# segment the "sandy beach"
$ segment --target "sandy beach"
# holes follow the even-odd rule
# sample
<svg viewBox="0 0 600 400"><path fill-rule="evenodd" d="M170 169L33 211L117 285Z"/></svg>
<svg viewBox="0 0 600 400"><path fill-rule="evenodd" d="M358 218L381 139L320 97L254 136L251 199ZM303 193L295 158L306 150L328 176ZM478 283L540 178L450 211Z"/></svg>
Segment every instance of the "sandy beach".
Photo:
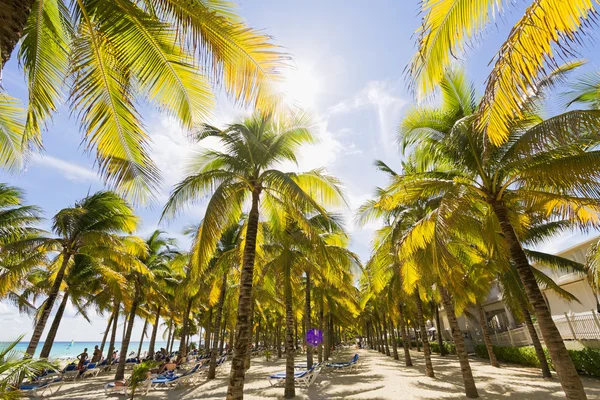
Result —
<svg viewBox="0 0 600 400"><path fill-rule="evenodd" d="M433 360L436 377L432 379L425 376L422 356L417 352L412 353L414 366L410 368L403 367L403 361L396 361L373 350L357 350L363 362L357 371L332 372L324 369L310 389L297 388L297 399L465 399L459 366L456 357L452 356L441 357L433 355ZM518 399L532 399L565 398L555 374L553 380L543 380L536 369L504 364L500 369L493 368L483 360L471 357L471 364L481 399L504 399L510 397ZM284 370L284 359L268 362L261 357L252 360L252 365L248 373L244 392L247 399L283 398L283 388L270 386L266 378L269 374ZM229 368L228 362L215 380L176 390L151 390L147 396L136 396L136 398L155 399L221 399L225 398ZM111 381L113 375L105 374L97 377L65 384L53 398L62 399L96 399L105 397L103 388L104 384ZM581 377L589 399L600 399L600 380L591 378ZM348 360L356 350L346 349L335 353L334 360ZM298 356L297 361L302 363L302 357ZM117 394L109 398L120 398Z"/></svg>

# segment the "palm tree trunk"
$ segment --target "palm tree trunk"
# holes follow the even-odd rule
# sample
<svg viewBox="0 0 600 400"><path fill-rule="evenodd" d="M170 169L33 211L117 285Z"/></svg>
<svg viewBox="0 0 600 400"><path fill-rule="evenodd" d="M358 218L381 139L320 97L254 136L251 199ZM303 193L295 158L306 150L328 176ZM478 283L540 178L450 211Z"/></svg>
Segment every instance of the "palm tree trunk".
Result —
<svg viewBox="0 0 600 400"><path fill-rule="evenodd" d="M172 319L169 320L168 331L168 335L166 345L166 349L165 349L170 355L169 347L171 342L172 332Z"/></svg>
<svg viewBox="0 0 600 400"><path fill-rule="evenodd" d="M419 336L419 328L417 322L418 321L413 321L413 330L415 334L415 341L418 353L419 352L421 352L421 346Z"/></svg>
<svg viewBox="0 0 600 400"><path fill-rule="evenodd" d="M108 350L107 355L107 359L109 360L108 364L111 365L113 361L113 357L115 341L116 339L117 327L120 309L120 300L115 305L113 313L113 323L110 341Z"/></svg>
<svg viewBox="0 0 600 400"><path fill-rule="evenodd" d="M152 359L154 356L155 350L155 346L156 338L160 321L160 317L161 305L158 305L157 308L156 316L151 335L148 352L147 357L148 359Z"/></svg>
<svg viewBox="0 0 600 400"><path fill-rule="evenodd" d="M405 366L408 367L412 366L412 362L410 354L409 339L407 334L405 321L404 314L404 307L401 301L399 301L398 304L399 324L400 332L402 339L405 358Z"/></svg>
<svg viewBox="0 0 600 400"><path fill-rule="evenodd" d="M125 364L126 362L129 344L134 323L139 300L137 290L136 291L131 307L128 320L126 325L127 325L126 333L122 343L121 350L119 356L119 363L116 372L115 377L115 381L122 380L124 379Z"/></svg>
<svg viewBox="0 0 600 400"><path fill-rule="evenodd" d="M44 345L40 354L40 358L44 358L48 359L54 341L63 315L65 310L69 295L68 292L65 292L54 319L46 338Z"/></svg>
<svg viewBox="0 0 600 400"><path fill-rule="evenodd" d="M216 333L220 332L221 328L221 322L223 307L227 286L227 274L224 273L222 279L218 303L217 304L217 312L215 317L214 330ZM215 336L213 347L211 354L209 369L207 378L210 380L215 378L216 365L217 357L218 343L219 335L217 334Z"/></svg>
<svg viewBox="0 0 600 400"><path fill-rule="evenodd" d="M388 357L389 356L391 355L389 347L388 333L387 331L386 316L384 312L382 312L382 317L381 322L383 338L384 343L385 347L385 353Z"/></svg>
<svg viewBox="0 0 600 400"><path fill-rule="evenodd" d="M331 317L331 313L329 311L327 318L327 322L326 320L327 327L324 332L325 337L324 341L325 343L324 356L324 360L327 361L329 360L331 345L331 341L329 327L329 322Z"/></svg>
<svg viewBox="0 0 600 400"><path fill-rule="evenodd" d="M530 264L510 221L507 209L503 202L495 201L490 202L500 223L501 229L509 248L511 258L522 282L528 299L534 310L541 332L562 387L568 399L587 399L583 385L566 348L563 340L553 320L547 305L538 286Z"/></svg>
<svg viewBox="0 0 600 400"><path fill-rule="evenodd" d="M71 253L63 254L63 259L62 264L57 274L47 299L43 307L44 307L36 323L32 337L25 353L25 358L30 358L34 355L44 330L51 311L54 305L54 303L59 293L60 287L62 283L68 263L71 257Z"/></svg>
<svg viewBox="0 0 600 400"><path fill-rule="evenodd" d="M542 371L542 376L545 378L550 378L552 377L545 353L541 344L539 337L531 319L531 316L529 312L528 306L523 301L522 305L522 309L525 323L533 343L534 348L536 352L537 357L540 363L540 367Z"/></svg>
<svg viewBox="0 0 600 400"><path fill-rule="evenodd" d="M208 320L206 325L205 334L205 341L204 348L205 346L207 352L210 352L210 345L212 337L211 333L212 325L212 307L209 307L208 314Z"/></svg>
<svg viewBox="0 0 600 400"><path fill-rule="evenodd" d="M394 330L394 326L391 316L388 321L389 321L389 325L391 338L393 354L393 358L396 360L400 360L399 359L396 336Z"/></svg>
<svg viewBox="0 0 600 400"><path fill-rule="evenodd" d="M434 372L431 359L431 351L427 336L425 321L423 311L423 307L421 298L419 292L418 286L416 286L414 292L414 297L416 305L417 311L417 318L420 329L421 338L423 347L423 351L425 359L426 371L426 375L429 377L434 377ZM418 339L417 344L418 346Z"/></svg>
<svg viewBox="0 0 600 400"><path fill-rule="evenodd" d="M243 390L246 371L245 362L248 353L251 334L252 304L252 300L255 253L259 218L259 210L260 188L256 188L252 193L252 205L248 217L243 259L240 281L240 290L239 294L236 333L236 337L230 375L230 379L227 392L227 400L233 400L243 399Z"/></svg>
<svg viewBox="0 0 600 400"><path fill-rule="evenodd" d="M464 342L464 338L459 326L455 313L454 304L448 292L444 287L440 287L440 291L445 310L450 326L462 374L465 387L465 393L467 398L478 398L479 396L473 377Z"/></svg>
<svg viewBox="0 0 600 400"><path fill-rule="evenodd" d="M35 2L34 0L3 0L0 9L0 54L1 56L0 71L9 59L18 42L21 38L28 18Z"/></svg>
<svg viewBox="0 0 600 400"><path fill-rule="evenodd" d="M188 332L189 322L189 315L191 310L192 304L192 298L190 298L187 303L187 306L185 310L185 314L183 316L183 324L181 332L181 339L179 347L178 357L179 361L187 356L187 352L186 341Z"/></svg>
<svg viewBox="0 0 600 400"><path fill-rule="evenodd" d="M292 306L292 294L291 273L290 268L292 267L286 264L284 272L284 284L285 298L286 320L286 373L284 395L284 399L295 398L294 366L295 345L292 331L294 328L294 318Z"/></svg>
<svg viewBox="0 0 600 400"><path fill-rule="evenodd" d="M307 368L311 368L313 364L313 347L311 343L309 343L307 334L311 328L311 281L310 274L307 270L306 275L305 302L305 331L307 358Z"/></svg>
<svg viewBox="0 0 600 400"><path fill-rule="evenodd" d="M437 334L437 340L440 351L440 356L445 356L446 352L444 346L443 338L442 333L441 321L439 312L439 308L437 304L433 303L435 315Z"/></svg>
<svg viewBox="0 0 600 400"><path fill-rule="evenodd" d="M323 362L323 342L322 344L323 339L322 335L323 329L323 319L324 315L323 306L323 300L322 295L321 295L319 303L319 331L321 335L321 340L319 341L318 348L318 362L321 363Z"/></svg>
<svg viewBox="0 0 600 400"><path fill-rule="evenodd" d="M219 354L222 354L223 352L226 334L227 330L225 326L223 326L221 332L221 336L218 350ZM221 319L223 319L222 317Z"/></svg>
<svg viewBox="0 0 600 400"><path fill-rule="evenodd" d="M278 359L281 359L282 355L281 342L281 326L280 317L278 313L277 314L277 320L276 325L277 323L276 332L276 337L277 355Z"/></svg>
<svg viewBox="0 0 600 400"><path fill-rule="evenodd" d="M491 365L498 368L499 364L493 350L493 348L488 328L487 319L485 315L485 311L483 307L477 302L476 306L478 310L479 316L480 325L482 329L482 333L487 351L489 356L490 362Z"/></svg>
<svg viewBox="0 0 600 400"><path fill-rule="evenodd" d="M108 334L111 329L114 317L114 309L109 318L106 329L104 333L100 348L100 360L102 360L104 348L106 343L106 340L108 336Z"/></svg>
<svg viewBox="0 0 600 400"><path fill-rule="evenodd" d="M137 355L138 360L140 357L143 344L144 338L146 335L146 331L148 323L148 321L149 320L145 319L139 345Z"/></svg>

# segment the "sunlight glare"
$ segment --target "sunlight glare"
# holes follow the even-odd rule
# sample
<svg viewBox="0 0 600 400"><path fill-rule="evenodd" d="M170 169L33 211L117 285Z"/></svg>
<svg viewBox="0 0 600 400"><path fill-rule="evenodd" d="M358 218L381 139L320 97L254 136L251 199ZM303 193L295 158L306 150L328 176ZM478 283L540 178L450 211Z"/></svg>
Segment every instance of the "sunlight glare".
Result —
<svg viewBox="0 0 600 400"><path fill-rule="evenodd" d="M300 66L297 66L297 68L288 70L284 75L284 79L281 83L281 91L283 94L286 103L303 108L314 108L317 95L319 91L319 84L311 69Z"/></svg>

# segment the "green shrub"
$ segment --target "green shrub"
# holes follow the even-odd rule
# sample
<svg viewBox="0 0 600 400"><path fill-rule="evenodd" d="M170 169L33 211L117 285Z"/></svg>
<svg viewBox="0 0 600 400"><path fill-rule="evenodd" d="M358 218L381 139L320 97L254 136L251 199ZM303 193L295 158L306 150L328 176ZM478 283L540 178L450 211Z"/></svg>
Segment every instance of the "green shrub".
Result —
<svg viewBox="0 0 600 400"><path fill-rule="evenodd" d="M447 354L451 354L455 355L456 353L456 348L454 344L446 342L443 342L444 349L446 353ZM437 341L435 342L430 342L431 351L434 353L440 353L439 345Z"/></svg>
<svg viewBox="0 0 600 400"><path fill-rule="evenodd" d="M493 346L494 353L499 361L514 363L539 368L540 364L533 346L516 347L504 346ZM582 350L568 350L570 356L577 371L581 374L600 377L600 349L586 348ZM489 358L485 345L480 344L475 346L476 355L482 358ZM554 369L549 356L547 349L543 348L551 370Z"/></svg>

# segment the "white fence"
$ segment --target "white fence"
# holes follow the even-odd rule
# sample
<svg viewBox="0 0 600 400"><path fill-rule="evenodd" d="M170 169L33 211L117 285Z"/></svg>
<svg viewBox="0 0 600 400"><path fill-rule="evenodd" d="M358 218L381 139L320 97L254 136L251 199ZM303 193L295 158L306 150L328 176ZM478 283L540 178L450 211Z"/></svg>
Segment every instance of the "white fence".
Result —
<svg viewBox="0 0 600 400"><path fill-rule="evenodd" d="M590 313L584 313L573 315L567 315L554 319L556 325L564 341L565 340L600 340L600 317L594 310ZM508 330L504 332L490 332L490 337L493 345L506 346L520 346L531 345L532 341L526 325L518 328ZM471 332L473 341L477 344L483 343L483 338L481 333L477 326L476 330ZM541 342L543 341L539 328L535 322L534 326Z"/></svg>

